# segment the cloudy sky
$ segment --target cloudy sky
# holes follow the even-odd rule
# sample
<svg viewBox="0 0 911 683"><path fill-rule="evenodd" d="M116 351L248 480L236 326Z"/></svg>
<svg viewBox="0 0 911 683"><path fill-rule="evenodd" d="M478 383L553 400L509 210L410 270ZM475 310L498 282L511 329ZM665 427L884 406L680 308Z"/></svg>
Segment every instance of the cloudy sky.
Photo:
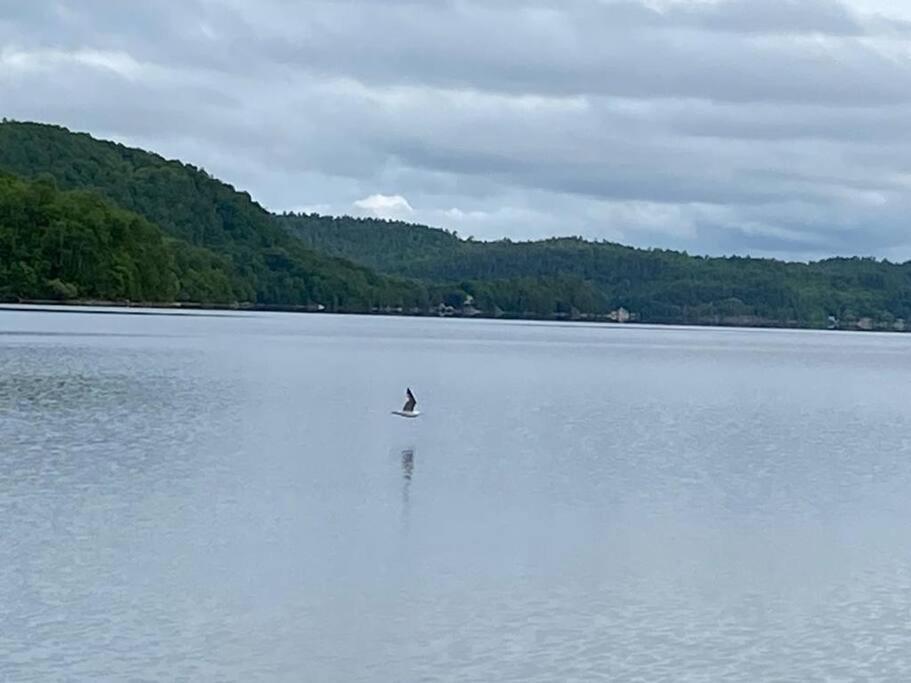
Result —
<svg viewBox="0 0 911 683"><path fill-rule="evenodd" d="M245 190L270 209L395 217L447 227L478 238L523 238L575 234L632 244L686 249L692 253L773 255L804 259L833 254L866 254L905 260L911 255L911 2L898 0L200 0L0 0L0 116L54 122L191 162Z"/></svg>

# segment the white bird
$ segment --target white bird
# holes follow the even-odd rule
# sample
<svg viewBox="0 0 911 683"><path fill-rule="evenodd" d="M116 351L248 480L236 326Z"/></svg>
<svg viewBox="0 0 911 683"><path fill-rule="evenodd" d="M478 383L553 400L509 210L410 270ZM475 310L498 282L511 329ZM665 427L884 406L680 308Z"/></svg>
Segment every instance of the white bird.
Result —
<svg viewBox="0 0 911 683"><path fill-rule="evenodd" d="M416 403L416 399L409 387L406 391L406 401L403 407L400 411L392 411L392 414L408 418L417 418L421 412L415 409Z"/></svg>

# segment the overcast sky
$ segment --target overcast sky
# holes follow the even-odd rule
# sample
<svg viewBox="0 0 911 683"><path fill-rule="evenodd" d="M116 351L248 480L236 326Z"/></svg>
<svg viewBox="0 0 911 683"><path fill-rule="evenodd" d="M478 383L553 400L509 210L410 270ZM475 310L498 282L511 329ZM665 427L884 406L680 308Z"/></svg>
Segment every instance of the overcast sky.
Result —
<svg viewBox="0 0 911 683"><path fill-rule="evenodd" d="M386 216L438 225L483 239L577 234L636 245L687 249L692 253L772 255L800 259L836 254L911 258L911 6L903 0L361 0L0 0L0 116L54 122L188 161L249 192L269 209Z"/></svg>

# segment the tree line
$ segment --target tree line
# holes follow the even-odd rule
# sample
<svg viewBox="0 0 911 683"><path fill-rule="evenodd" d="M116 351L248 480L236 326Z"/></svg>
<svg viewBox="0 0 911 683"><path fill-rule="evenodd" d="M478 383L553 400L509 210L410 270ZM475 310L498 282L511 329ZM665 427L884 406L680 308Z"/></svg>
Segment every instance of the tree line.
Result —
<svg viewBox="0 0 911 683"><path fill-rule="evenodd" d="M701 257L668 250L647 250L573 237L521 242L506 240L486 242L460 238L457 233L405 223L364 218L332 218L311 214L284 214L277 219L286 229L315 249L341 256L383 272L431 283L437 292L442 287L451 302L470 294L488 307L543 316L564 314L571 310L594 314L625 307L643 322L783 325L812 327L853 326L866 320L875 327L892 329L911 319L911 263L898 264L871 258L833 258L809 264L745 257Z"/></svg>

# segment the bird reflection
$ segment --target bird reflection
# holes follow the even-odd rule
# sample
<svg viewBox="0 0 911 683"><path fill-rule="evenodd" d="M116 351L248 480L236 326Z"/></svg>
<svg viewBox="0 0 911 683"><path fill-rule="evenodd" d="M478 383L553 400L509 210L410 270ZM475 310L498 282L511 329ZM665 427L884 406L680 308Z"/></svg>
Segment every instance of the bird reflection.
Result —
<svg viewBox="0 0 911 683"><path fill-rule="evenodd" d="M403 510L402 508L403 520L407 523L409 514L410 492L410 487L413 475L414 467L414 449L409 449L401 451L401 463L403 478L403 487L402 492Z"/></svg>
<svg viewBox="0 0 911 683"><path fill-rule="evenodd" d="M411 481L414 467L414 449L407 449L401 452L402 460L402 464L403 476L406 482L406 485Z"/></svg>

